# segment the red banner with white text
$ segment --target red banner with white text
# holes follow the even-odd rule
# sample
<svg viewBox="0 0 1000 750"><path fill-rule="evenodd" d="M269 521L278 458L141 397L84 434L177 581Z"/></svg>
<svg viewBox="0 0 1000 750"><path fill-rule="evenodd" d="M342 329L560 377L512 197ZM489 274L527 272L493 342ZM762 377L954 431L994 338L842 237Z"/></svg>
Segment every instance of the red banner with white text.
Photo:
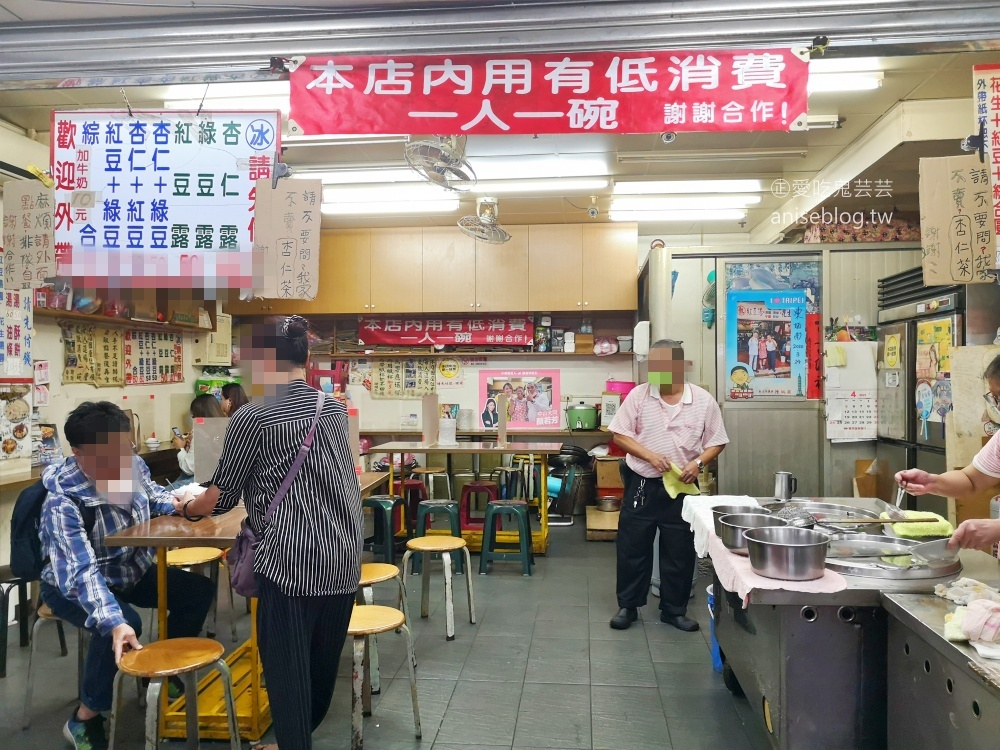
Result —
<svg viewBox="0 0 1000 750"><path fill-rule="evenodd" d="M358 335L360 345L399 345L403 346L434 345L465 345L528 346L533 343L533 321L528 317L498 317L483 319L457 318L453 319L387 319L359 318Z"/></svg>
<svg viewBox="0 0 1000 750"><path fill-rule="evenodd" d="M698 50L663 52L585 52L568 54L417 56L321 56L305 58L291 73L291 119L295 134L433 134L437 135L578 133L583 132L654 133L665 131L782 131L806 129L808 54L804 49L780 48L736 51Z"/></svg>

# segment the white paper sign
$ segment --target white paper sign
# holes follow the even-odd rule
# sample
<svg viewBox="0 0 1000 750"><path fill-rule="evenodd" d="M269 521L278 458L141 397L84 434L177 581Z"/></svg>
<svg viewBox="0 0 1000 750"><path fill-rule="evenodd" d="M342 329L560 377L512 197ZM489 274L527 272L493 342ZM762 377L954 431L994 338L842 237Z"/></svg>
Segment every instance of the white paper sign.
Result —
<svg viewBox="0 0 1000 750"><path fill-rule="evenodd" d="M53 214L54 196L52 190L39 181L31 180L9 180L4 184L3 201L3 238L0 244L0 287L13 290L28 289L41 286L45 279L55 276L56 266L53 227Z"/></svg>
<svg viewBox="0 0 1000 750"><path fill-rule="evenodd" d="M7 290L0 293L0 375L10 378L33 378L31 351L33 332L33 294L32 290L19 291Z"/></svg>

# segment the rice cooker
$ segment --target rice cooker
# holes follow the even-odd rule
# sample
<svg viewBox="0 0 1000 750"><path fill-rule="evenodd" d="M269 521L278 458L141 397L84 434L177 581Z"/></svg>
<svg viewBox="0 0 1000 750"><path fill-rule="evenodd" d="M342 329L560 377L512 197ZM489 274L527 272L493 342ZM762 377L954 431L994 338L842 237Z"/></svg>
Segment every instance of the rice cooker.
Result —
<svg viewBox="0 0 1000 750"><path fill-rule="evenodd" d="M588 405L582 402L576 404L572 404L567 407L567 425L570 430L591 430L596 429L598 412L596 406Z"/></svg>

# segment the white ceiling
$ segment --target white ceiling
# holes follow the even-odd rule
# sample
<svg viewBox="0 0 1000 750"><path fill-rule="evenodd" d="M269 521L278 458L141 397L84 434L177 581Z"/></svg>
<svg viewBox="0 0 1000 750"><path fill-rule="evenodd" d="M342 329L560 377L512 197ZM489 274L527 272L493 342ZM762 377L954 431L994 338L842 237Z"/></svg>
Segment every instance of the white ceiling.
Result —
<svg viewBox="0 0 1000 750"><path fill-rule="evenodd" d="M810 179L846 150L897 103L906 100L971 98L971 68L975 64L1000 62L1000 52L880 58L879 64L885 75L882 87L874 91L811 95L808 113L844 117L843 128L792 133L680 133L673 144L662 144L659 135L472 136L466 151L473 163L530 155L588 155L604 164L597 172L615 179L632 178L693 179L719 177L761 178L768 184L775 178ZM122 94L116 88L0 91L0 118L23 128L48 131L51 109L100 108L124 109ZM611 189L562 196L519 194L499 196L502 224L586 222L591 192L595 193L602 220L606 220ZM867 171L873 175L893 181L893 196L869 207L916 211L918 158L960 153L957 142L923 142L901 146ZM295 167L346 164L404 165L401 144L288 149L284 159ZM760 205L750 210L745 228L732 221L640 226L640 233L693 235L744 232L767 219L782 201L766 192ZM618 164L618 152L650 152L667 156L702 151L753 151L761 149L805 149L805 158L717 159L713 161L653 161L636 164ZM0 0L0 11L36 19L55 9L61 19L82 11L82 3L55 3L48 0ZM392 226L452 224L462 214L474 212L474 196L467 196L459 213L433 216L378 217L377 223ZM126 88L125 93L133 109L155 109L162 106L166 87ZM373 224L372 217L325 219L332 226L360 226ZM214 2L193 4L197 7L217 10L219 5L264 6L266 2ZM168 5L181 11L182 2L143 3L161 14ZM192 4L186 1L182 9L189 13ZM99 6L94 12L105 13L105 6ZM331 5L318 2L297 5Z"/></svg>

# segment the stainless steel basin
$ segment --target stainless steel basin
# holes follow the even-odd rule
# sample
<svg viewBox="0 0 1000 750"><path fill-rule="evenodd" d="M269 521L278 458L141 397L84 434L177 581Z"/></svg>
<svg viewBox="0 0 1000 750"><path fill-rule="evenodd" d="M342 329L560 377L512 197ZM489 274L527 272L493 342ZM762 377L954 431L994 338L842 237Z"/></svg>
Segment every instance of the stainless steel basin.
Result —
<svg viewBox="0 0 1000 750"><path fill-rule="evenodd" d="M799 581L813 580L824 576L827 547L830 540L829 535L816 531L787 526L750 529L744 533L752 569L758 574L772 579Z"/></svg>
<svg viewBox="0 0 1000 750"><path fill-rule="evenodd" d="M786 521L763 514L742 513L722 516L717 523L721 532L719 536L726 548L737 554L747 555L747 544L743 533L750 529L756 529L764 527L786 527Z"/></svg>

